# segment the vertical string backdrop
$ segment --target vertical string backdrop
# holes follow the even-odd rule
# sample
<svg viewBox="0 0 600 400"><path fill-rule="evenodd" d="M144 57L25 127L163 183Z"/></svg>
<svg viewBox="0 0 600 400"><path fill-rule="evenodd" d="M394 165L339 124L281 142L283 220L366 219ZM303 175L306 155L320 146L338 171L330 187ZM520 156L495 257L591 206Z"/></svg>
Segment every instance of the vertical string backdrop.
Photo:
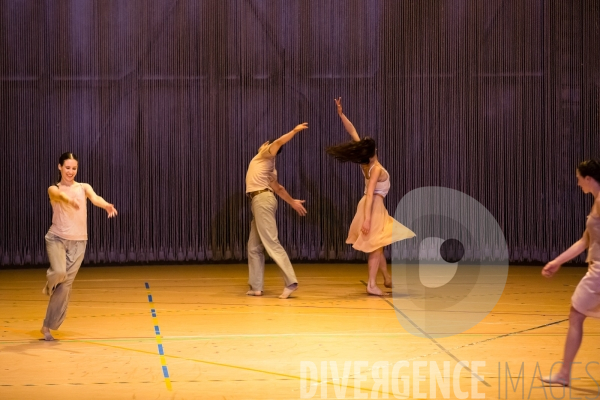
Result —
<svg viewBox="0 0 600 400"><path fill-rule="evenodd" d="M280 199L277 220L281 242L294 260L325 261L364 260L366 256L345 243L346 234L365 185L358 166L338 163L323 152L326 146L349 140L332 101L341 95L344 111L362 136L372 136L378 143L379 158L392 177L392 189L385 202L391 214L405 193L427 185L453 188L476 199L496 218L506 237L511 262L545 262L565 249L580 236L592 201L575 186L575 167L584 159L600 157L600 2L593 0L561 2L509 0L404 0L135 0L131 1L53 0L0 1L0 55L0 143L3 147L0 228L0 265L46 264L44 236L52 220L47 188L56 181L59 154L70 150L79 156L78 181L88 183L119 210L119 217L109 220L103 210L89 206L87 263L212 262L245 260L251 213L245 193L245 169L261 144L288 132L303 121L311 126L285 145L277 161L280 182L294 198L306 200L307 216L302 218ZM491 261L500 256L493 239L478 251Z"/></svg>

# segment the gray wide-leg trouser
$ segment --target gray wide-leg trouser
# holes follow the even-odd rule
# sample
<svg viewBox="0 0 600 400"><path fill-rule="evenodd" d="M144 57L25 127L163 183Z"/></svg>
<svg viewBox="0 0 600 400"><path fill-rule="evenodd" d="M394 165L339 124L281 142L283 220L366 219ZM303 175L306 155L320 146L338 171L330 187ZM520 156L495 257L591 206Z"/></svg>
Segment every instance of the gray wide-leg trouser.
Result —
<svg viewBox="0 0 600 400"><path fill-rule="evenodd" d="M278 240L278 232L276 224L275 215L277 208L277 200L272 192L265 192L254 197L251 201L251 208L253 216L248 244L249 284L253 291L263 291L265 259L263 251L266 250L269 255L278 266L285 283L285 287L297 283L296 276L288 255Z"/></svg>
<svg viewBox="0 0 600 400"><path fill-rule="evenodd" d="M51 297L50 298L44 322L44 326L54 330L58 329L65 319L73 281L83 261L87 242L86 240L81 241L67 240L50 233L45 236L47 251L50 263L50 267L47 271L47 282L43 292Z"/></svg>

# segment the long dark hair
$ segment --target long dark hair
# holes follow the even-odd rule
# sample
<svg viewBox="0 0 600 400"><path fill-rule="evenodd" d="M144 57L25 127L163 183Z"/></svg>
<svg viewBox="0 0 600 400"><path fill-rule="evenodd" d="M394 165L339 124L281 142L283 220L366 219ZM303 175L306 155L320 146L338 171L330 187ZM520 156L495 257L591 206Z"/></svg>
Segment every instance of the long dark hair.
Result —
<svg viewBox="0 0 600 400"><path fill-rule="evenodd" d="M365 137L359 141L353 141L327 147L325 151L339 161L344 162L351 162L359 164L367 164L370 162L370 158L374 156L376 152L376 144L375 140L369 137Z"/></svg>
<svg viewBox="0 0 600 400"><path fill-rule="evenodd" d="M580 163L577 168L579 174L583 177L591 176L596 182L600 183L600 161L594 159L590 160L587 160Z"/></svg>
<svg viewBox="0 0 600 400"><path fill-rule="evenodd" d="M64 164L65 160L72 159L78 162L78 159L76 155L70 152L66 152L62 154L59 159L59 163L62 167ZM56 183L57 186L60 182L62 178L62 176L60 172L60 170L58 180Z"/></svg>

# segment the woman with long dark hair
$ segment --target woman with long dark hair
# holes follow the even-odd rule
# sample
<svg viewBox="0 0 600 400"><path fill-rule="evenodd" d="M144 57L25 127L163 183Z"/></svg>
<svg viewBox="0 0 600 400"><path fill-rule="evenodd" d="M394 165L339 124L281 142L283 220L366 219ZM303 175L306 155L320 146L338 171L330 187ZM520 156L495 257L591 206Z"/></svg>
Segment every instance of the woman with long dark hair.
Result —
<svg viewBox="0 0 600 400"><path fill-rule="evenodd" d="M78 159L73 153L67 152L60 156L58 165L59 173L58 182L47 189L53 211L52 224L45 238L50 267L47 271L47 282L42 292L50 297L46 315L41 330L45 340L50 341L54 339L50 331L58 329L64 320L66 315L72 284L84 258L87 241L87 213L86 200L89 199L96 206L105 209L110 219L118 214L115 207L96 194L89 184L76 182L75 177L78 170Z"/></svg>
<svg viewBox="0 0 600 400"><path fill-rule="evenodd" d="M571 367L574 359L580 347L583 336L583 324L586 317L600 318L600 183L600 160L588 160L580 163L577 168L576 173L578 185L585 194L591 193L594 198L594 202L586 222L586 229L581 238L568 249L553 260L547 263L542 271L542 275L548 278L554 276L562 264L578 256L588 248L587 260L588 271L577 286L572 296L569 318L569 323L562 366L558 373L548 377L543 377L542 382L566 386L570 384Z"/></svg>
<svg viewBox="0 0 600 400"><path fill-rule="evenodd" d="M352 141L326 148L327 153L342 162L352 162L360 165L365 179L365 188L364 195L358 204L355 216L351 224L346 242L353 245L353 248L368 254L368 271L369 277L366 292L373 295L384 295L383 291L377 286L376 279L379 270L383 275L385 287L392 287L392 280L387 268L387 263L383 251L385 246L397 241L412 238L415 234L390 216L384 204L384 199L390 188L390 176L378 160L376 143L372 138L366 137L361 139L353 125L343 113L341 98L335 99L337 110L345 128L351 137Z"/></svg>

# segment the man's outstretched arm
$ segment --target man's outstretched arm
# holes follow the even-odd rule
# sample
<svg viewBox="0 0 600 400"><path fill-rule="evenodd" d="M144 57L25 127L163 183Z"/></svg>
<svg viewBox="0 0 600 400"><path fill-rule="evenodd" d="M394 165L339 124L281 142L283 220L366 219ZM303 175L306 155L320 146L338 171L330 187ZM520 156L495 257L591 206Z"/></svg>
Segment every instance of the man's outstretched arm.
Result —
<svg viewBox="0 0 600 400"><path fill-rule="evenodd" d="M284 144L288 142L299 132L303 130L308 129L308 123L306 122L296 126L293 130L283 135L277 139L270 145L269 150L272 155L276 155L279 150Z"/></svg>

